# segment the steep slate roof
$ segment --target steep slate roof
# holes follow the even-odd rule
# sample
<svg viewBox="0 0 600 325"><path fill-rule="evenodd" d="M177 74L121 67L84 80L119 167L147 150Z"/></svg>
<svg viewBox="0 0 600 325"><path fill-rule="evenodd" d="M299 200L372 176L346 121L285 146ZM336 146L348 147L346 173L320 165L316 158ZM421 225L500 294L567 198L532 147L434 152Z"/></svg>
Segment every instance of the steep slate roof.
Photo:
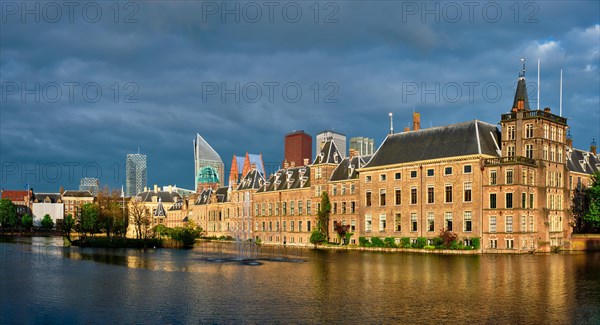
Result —
<svg viewBox="0 0 600 325"><path fill-rule="evenodd" d="M358 176L357 168L361 168L367 164L372 157L372 155L365 156L356 156L350 159L349 157L344 158L340 164L336 168L333 172L330 181L336 181L352 179L356 179Z"/></svg>
<svg viewBox="0 0 600 325"><path fill-rule="evenodd" d="M228 193L229 187L219 187L216 191L215 193L217 200L218 203L228 202Z"/></svg>
<svg viewBox="0 0 600 325"><path fill-rule="evenodd" d="M314 160L313 165L329 163L330 164L338 164L342 161L341 156L333 140L327 140Z"/></svg>
<svg viewBox="0 0 600 325"><path fill-rule="evenodd" d="M237 190L241 190L258 189L262 186L264 182L264 178L262 175L259 171L255 169L248 172L240 182L239 186L238 186Z"/></svg>
<svg viewBox="0 0 600 325"><path fill-rule="evenodd" d="M257 192L264 192L304 188L310 187L310 166L302 166L300 167L294 167L285 169L281 169L271 176L268 181L263 184Z"/></svg>
<svg viewBox="0 0 600 325"><path fill-rule="evenodd" d="M163 202L177 202L182 197L176 192L159 191L157 192L151 191L148 191L144 192L140 192L137 196L141 198L143 202L152 202L152 197L156 195L157 199Z"/></svg>
<svg viewBox="0 0 600 325"><path fill-rule="evenodd" d="M161 201L159 201L156 209L154 212L154 216L157 217L166 217L166 212L163 205Z"/></svg>
<svg viewBox="0 0 600 325"><path fill-rule="evenodd" d="M475 120L450 125L388 135L373 157L365 167L371 167L388 165L433 159L479 154L499 157L495 143L500 143L500 131L493 125Z"/></svg>
<svg viewBox="0 0 600 325"><path fill-rule="evenodd" d="M61 201L61 197L60 193L35 193L34 196L34 202L41 203L45 203L45 202L47 198L50 202L51 203L57 203L60 199Z"/></svg>
<svg viewBox="0 0 600 325"><path fill-rule="evenodd" d="M196 201L194 204L197 205L204 205L210 203L210 199L212 194L212 189L210 188L206 189L205 189L201 192Z"/></svg>
<svg viewBox="0 0 600 325"><path fill-rule="evenodd" d="M181 198L180 200L173 204L169 209L169 211L180 210L182 209L184 201Z"/></svg>
<svg viewBox="0 0 600 325"><path fill-rule="evenodd" d="M93 194L88 190L67 190L63 192L62 196L77 197L93 197Z"/></svg>
<svg viewBox="0 0 600 325"><path fill-rule="evenodd" d="M595 172L600 171L600 156L594 154L580 149L573 148L572 151L569 149L567 149L567 159L566 163L569 170L568 171L592 175Z"/></svg>
<svg viewBox="0 0 600 325"><path fill-rule="evenodd" d="M518 80L517 86L513 103L513 108L517 108L518 100L523 98L524 102L524 109L526 110L530 110L527 91L526 86L526 81L524 77L520 77Z"/></svg>

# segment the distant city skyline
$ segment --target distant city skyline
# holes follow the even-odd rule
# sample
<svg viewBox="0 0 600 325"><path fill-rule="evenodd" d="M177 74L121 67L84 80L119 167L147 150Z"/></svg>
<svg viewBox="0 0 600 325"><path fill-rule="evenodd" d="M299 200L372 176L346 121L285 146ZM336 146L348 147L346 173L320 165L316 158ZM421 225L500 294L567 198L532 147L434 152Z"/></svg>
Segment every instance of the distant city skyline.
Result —
<svg viewBox="0 0 600 325"><path fill-rule="evenodd" d="M391 111L396 132L411 126L412 111L420 112L423 129L474 119L497 124L497 112L508 112L522 58L526 58L526 74L531 108L537 107L537 59L541 59L540 108L548 107L560 115L560 78L563 74L562 116L569 118L569 130L577 148L588 149L593 139L600 142L600 62L600 2L592 1L491 2L488 13L501 8L498 17L486 16L480 4L471 14L463 4L460 18L450 17L451 3L438 2L441 11L406 13L407 2L364 2L354 1L332 2L338 11L320 11L316 22L310 2L298 2L303 14L295 23L278 17L271 22L265 10L258 22L232 21L233 15L201 17L204 2L185 1L173 6L166 2L136 2L135 23L125 23L123 11L115 22L109 2L97 2L104 13L96 23L77 16L70 22L65 6L59 21L35 20L35 15L7 14L0 30L0 74L2 78L0 93L0 187L22 189L27 183L37 191L54 192L60 187L77 190L81 177L99 178L102 186L119 189L125 182L125 156L141 147L147 156L148 184L173 184L194 190L195 163L189 141L199 132L229 166L232 155L261 152L267 173L283 163L285 133L301 129L313 136L323 130L334 130L350 137L366 137L381 143L389 131L389 115ZM102 42L73 42L82 39L96 39Z"/></svg>

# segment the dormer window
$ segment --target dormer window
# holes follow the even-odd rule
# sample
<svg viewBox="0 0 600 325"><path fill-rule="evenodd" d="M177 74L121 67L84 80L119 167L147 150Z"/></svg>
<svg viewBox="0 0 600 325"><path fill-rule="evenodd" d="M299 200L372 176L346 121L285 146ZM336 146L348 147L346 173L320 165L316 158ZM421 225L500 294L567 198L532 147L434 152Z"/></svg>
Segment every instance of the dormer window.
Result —
<svg viewBox="0 0 600 325"><path fill-rule="evenodd" d="M338 155L339 156L337 152L334 154L334 163L338 164L336 163L338 163L338 157L339 159Z"/></svg>
<svg viewBox="0 0 600 325"><path fill-rule="evenodd" d="M586 161L584 160L579 160L579 162L584 172L586 171Z"/></svg>

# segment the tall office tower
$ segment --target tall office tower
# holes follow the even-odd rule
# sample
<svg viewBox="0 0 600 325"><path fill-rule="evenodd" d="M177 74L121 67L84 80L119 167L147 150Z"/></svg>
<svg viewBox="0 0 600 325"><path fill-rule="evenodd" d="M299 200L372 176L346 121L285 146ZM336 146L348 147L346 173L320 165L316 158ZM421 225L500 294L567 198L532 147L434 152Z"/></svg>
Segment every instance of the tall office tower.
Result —
<svg viewBox="0 0 600 325"><path fill-rule="evenodd" d="M196 138L193 142L194 146L195 178L195 191L198 192L210 187L214 189L224 185L224 163L219 155L198 133Z"/></svg>
<svg viewBox="0 0 600 325"><path fill-rule="evenodd" d="M346 135L332 131L326 130L316 135L316 145L315 152L320 152L322 147L328 140L332 140L335 144L338 150L341 157L345 158L347 155Z"/></svg>
<svg viewBox="0 0 600 325"><path fill-rule="evenodd" d="M143 191L143 190L147 185L147 159L146 155L144 155L137 153L139 154L128 154L126 162L126 196L130 197L134 196Z"/></svg>
<svg viewBox="0 0 600 325"><path fill-rule="evenodd" d="M83 191L88 190L95 196L98 194L99 188L99 179L95 178L85 177L80 179L79 191Z"/></svg>
<svg viewBox="0 0 600 325"><path fill-rule="evenodd" d="M312 137L308 134L301 130L300 130L289 133L285 136L284 147L284 156L283 167L285 167L285 162L289 165L299 166L310 164L312 160ZM308 159L307 163L305 164L305 159Z"/></svg>
<svg viewBox="0 0 600 325"><path fill-rule="evenodd" d="M372 155L374 152L374 139L372 139L365 137L354 137L350 139L350 150L356 150L359 156Z"/></svg>

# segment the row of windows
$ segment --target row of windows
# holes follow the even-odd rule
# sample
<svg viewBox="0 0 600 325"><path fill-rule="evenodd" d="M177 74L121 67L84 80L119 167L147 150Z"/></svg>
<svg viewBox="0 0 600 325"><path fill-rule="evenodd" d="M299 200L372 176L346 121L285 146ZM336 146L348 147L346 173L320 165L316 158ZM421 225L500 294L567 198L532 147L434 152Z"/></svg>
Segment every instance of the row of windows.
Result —
<svg viewBox="0 0 600 325"><path fill-rule="evenodd" d="M532 193L529 194L529 199L528 201L527 193L523 192L521 194L521 204L520 208L524 209L527 208L534 209L534 194ZM510 209L514 208L513 199L513 194L514 193L510 192L505 194L505 208ZM490 193L489 206L490 209L494 209L498 208L497 195L496 193ZM529 203L529 205L526 204Z"/></svg>
<svg viewBox="0 0 600 325"><path fill-rule="evenodd" d="M280 230L280 222L278 221L272 222L274 221L261 221L263 223L255 222L255 231L259 231L259 225L261 231L288 231L288 224L287 220L283 220L281 224L282 226ZM301 232L305 231L310 233L311 229L311 221L306 221L305 223L302 221L297 221L289 221L289 231L292 232L296 231ZM306 225L306 228L303 226Z"/></svg>
<svg viewBox="0 0 600 325"><path fill-rule="evenodd" d="M285 216L288 215L288 206L289 208L289 215L297 215L304 215L302 214L311 215L312 213L312 207L311 200L306 200L306 209L304 209L303 200L293 201L294 200L287 202L281 202L281 215ZM280 212L280 202L272 203L264 203L254 203L254 216L278 216ZM321 208L320 207L320 203L317 203L317 209ZM296 202L297 204L297 211L296 208Z"/></svg>
<svg viewBox="0 0 600 325"><path fill-rule="evenodd" d="M527 169L523 169L521 175L521 184L526 185L528 184L534 186L535 184L535 172L533 169L528 171ZM508 185L513 184L516 182L514 171L513 169L507 169L505 172L504 184ZM489 175L489 185L498 185L498 174L497 170L490 170Z"/></svg>
<svg viewBox="0 0 600 325"><path fill-rule="evenodd" d="M557 128L554 126L549 127L546 123L543 126L543 138L552 140L553 141L563 142L564 132L562 128ZM535 130L534 124L530 123L525 124L523 135L526 139L534 137L534 128ZM506 140L515 140L515 136L516 134L514 125L509 125L507 128Z"/></svg>
<svg viewBox="0 0 600 325"><path fill-rule="evenodd" d="M353 194L355 193L355 184L351 183L349 187L349 191L347 191L347 188L345 184L341 184L340 187L340 195ZM338 188L337 184L333 184L335 185L331 185L331 195L334 196L338 195ZM317 196L321 195L319 194L320 195L315 195Z"/></svg>
<svg viewBox="0 0 600 325"><path fill-rule="evenodd" d="M468 174L472 173L472 165L463 165L463 173ZM453 175L453 167L444 167L444 176ZM435 176L435 169L431 168L426 169L426 176L431 177ZM410 178L413 179L418 177L417 170L413 170L409 172L410 174ZM401 180L402 176L401 172L394 172L394 180ZM387 180L387 174L379 174L379 181L382 182ZM365 175L365 183L370 183L372 180L372 175Z"/></svg>
<svg viewBox="0 0 600 325"><path fill-rule="evenodd" d="M465 182L463 185L463 202L472 202L472 182ZM448 184L444 186L443 199L444 197L444 203L453 203L453 185ZM431 204L435 203L435 187L432 185L427 185L427 203ZM410 204L418 204L418 189L416 186L410 188ZM402 189L394 189L394 205L401 205L402 201ZM379 206L384 206L387 204L386 191L385 189L379 189ZM366 190L365 205L368 207L372 206L372 191Z"/></svg>
<svg viewBox="0 0 600 325"><path fill-rule="evenodd" d="M521 216L521 220L520 229L521 232L528 232L526 231L533 232L534 230L534 217L529 215L529 224L527 224L527 216ZM497 232L497 216L490 216L489 221L488 228L490 233L494 233ZM505 216L505 232L514 232L513 225L513 216Z"/></svg>
<svg viewBox="0 0 600 325"><path fill-rule="evenodd" d="M463 226L462 231L467 232L472 231L472 211L465 211L463 214ZM427 212L426 231L429 232L436 232L435 223L435 215L433 211ZM451 231L454 231L453 218L453 212L444 212L444 229ZM413 212L414 213L410 213L410 219L409 228L412 233L418 231L418 214ZM402 231L402 213L394 213L394 222L393 231ZM386 214L379 214L379 231L383 232L387 230L387 219ZM365 214L365 231L369 232L372 231L372 216L369 214Z"/></svg>

